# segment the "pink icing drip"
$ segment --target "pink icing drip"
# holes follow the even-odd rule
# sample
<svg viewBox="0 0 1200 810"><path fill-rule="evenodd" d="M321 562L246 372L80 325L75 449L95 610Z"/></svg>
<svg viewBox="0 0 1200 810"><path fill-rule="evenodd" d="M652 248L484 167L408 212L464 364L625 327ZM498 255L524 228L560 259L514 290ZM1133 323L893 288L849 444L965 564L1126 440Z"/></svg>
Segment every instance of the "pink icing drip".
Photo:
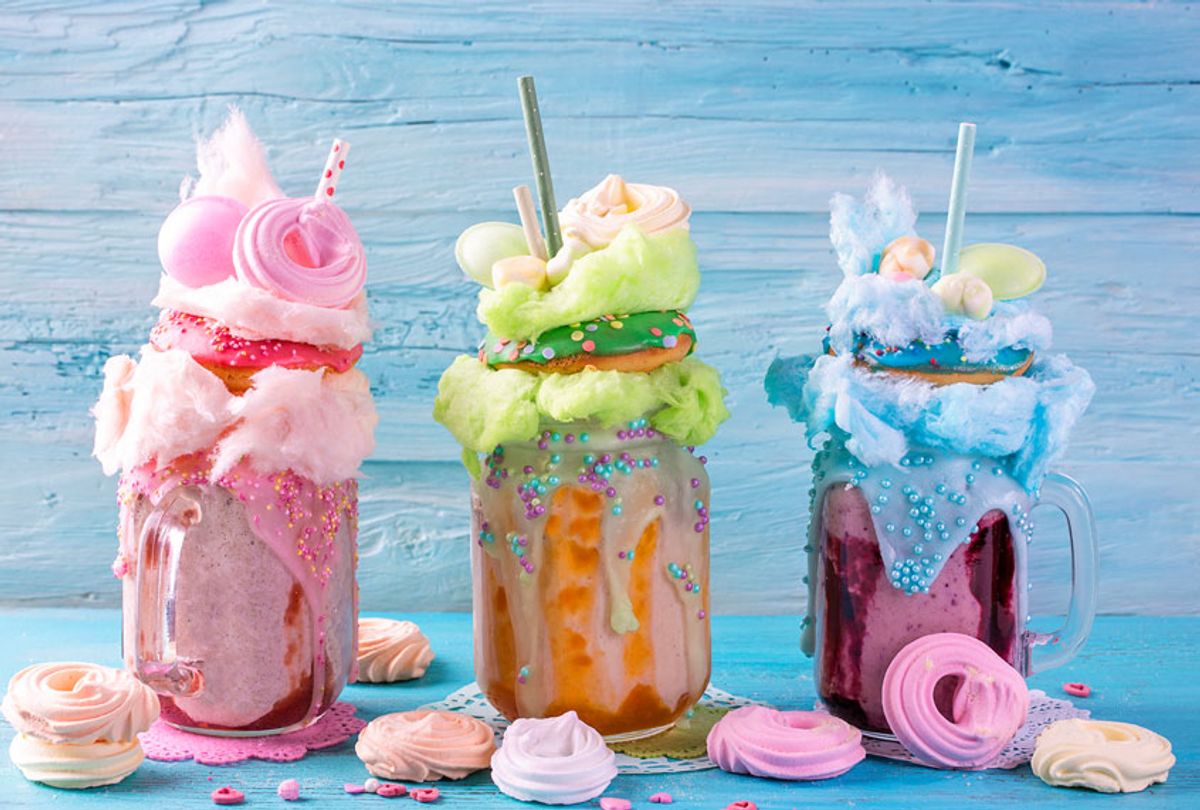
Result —
<svg viewBox="0 0 1200 810"><path fill-rule="evenodd" d="M238 279L289 300L326 307L345 307L365 286L366 262L362 244L347 215L335 204L310 198L282 198L268 200L255 207L242 220L235 239L234 262Z"/></svg>
<svg viewBox="0 0 1200 810"><path fill-rule="evenodd" d="M144 495L155 505L175 487L215 484L231 491L245 506L249 523L255 533L277 556L301 587L313 618L314 656L313 673L324 672L326 633L325 626L330 609L326 585L332 573L331 563L336 557L337 536L344 520L350 520L355 527L358 519L357 481L349 479L323 487L289 470L266 475L256 472L244 461L214 480L210 479L208 454L201 453L176 459L160 470L148 464L122 474L117 498L125 504L132 495ZM323 687L323 679L313 677L313 690L318 693ZM122 534L130 542L137 542L131 535ZM357 587L354 606L357 612Z"/></svg>
<svg viewBox="0 0 1200 810"><path fill-rule="evenodd" d="M364 352L361 344L349 349L324 349L310 344L284 340L255 340L235 335L225 326L210 319L174 310L166 309L150 333L150 344L161 350L179 349L187 352L200 363L231 367L259 369L274 365L290 368L308 368L326 366L340 373L352 368Z"/></svg>

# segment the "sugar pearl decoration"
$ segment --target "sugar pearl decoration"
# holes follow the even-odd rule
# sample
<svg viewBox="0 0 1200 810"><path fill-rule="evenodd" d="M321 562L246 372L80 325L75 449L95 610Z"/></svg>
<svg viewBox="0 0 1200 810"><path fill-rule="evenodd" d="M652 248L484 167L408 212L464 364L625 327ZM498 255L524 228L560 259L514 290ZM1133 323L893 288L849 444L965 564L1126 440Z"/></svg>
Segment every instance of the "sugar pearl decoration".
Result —
<svg viewBox="0 0 1200 810"><path fill-rule="evenodd" d="M893 240L885 249L880 260L879 275L895 281L903 281L909 279L923 280L932 269L935 253L933 245L927 241L915 236L903 236Z"/></svg>
<svg viewBox="0 0 1200 810"><path fill-rule="evenodd" d="M492 275L493 287L498 290L510 284L523 284L537 290L542 290L548 287L546 262L536 257L528 255L519 255L501 259L495 262L492 267Z"/></svg>

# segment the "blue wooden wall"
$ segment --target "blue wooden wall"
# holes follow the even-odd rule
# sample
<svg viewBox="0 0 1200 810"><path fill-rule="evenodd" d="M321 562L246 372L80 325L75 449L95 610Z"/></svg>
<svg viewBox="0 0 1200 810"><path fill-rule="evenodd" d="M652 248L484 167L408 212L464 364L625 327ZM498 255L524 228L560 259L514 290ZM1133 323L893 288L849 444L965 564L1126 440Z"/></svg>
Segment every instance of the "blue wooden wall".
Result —
<svg viewBox="0 0 1200 810"><path fill-rule="evenodd" d="M119 590L106 569L114 551L114 485L90 458L92 403L105 357L137 350L156 314L147 306L157 284L156 232L192 162L192 138L218 125L229 102L240 104L263 139L283 188L299 195L312 186L333 134L353 142L353 156L339 193L367 244L376 335L361 366L372 379L383 421L363 489L362 600L368 609L464 608L469 604L466 479L453 441L429 416L436 379L455 354L475 346L474 289L455 268L450 249L459 230L478 219L512 218L510 188L531 178L514 80L523 71L537 75L557 188L563 200L611 172L677 187L697 209L692 223L706 276L695 309L702 354L724 372L734 416L711 445L716 606L722 611L796 612L802 603L801 551L810 454L797 427L765 403L760 380L774 355L814 350L824 327L820 308L839 278L827 241L827 200L835 190L859 191L877 166L906 182L924 213L923 232L939 245L957 121L979 123L966 241L1017 241L1044 256L1051 274L1037 301L1055 323L1057 345L1091 370L1100 389L1062 466L1092 493L1102 538L1102 609L1111 612L1198 612L1200 572L1200 350L1195 323L1200 297L1200 47L1200 7L1184 4L1019 2L842 4L750 2L459 3L59 2L6 2L0 21L0 603L116 603ZM1061 529L1041 531L1033 551L1035 612L1062 608L1067 574Z"/></svg>

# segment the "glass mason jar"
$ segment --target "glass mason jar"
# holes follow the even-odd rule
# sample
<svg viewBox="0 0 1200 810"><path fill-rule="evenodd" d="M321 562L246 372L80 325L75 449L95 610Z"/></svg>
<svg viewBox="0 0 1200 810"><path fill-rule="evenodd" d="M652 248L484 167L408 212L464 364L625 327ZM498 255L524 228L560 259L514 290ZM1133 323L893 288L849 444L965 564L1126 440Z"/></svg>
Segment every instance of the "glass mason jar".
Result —
<svg viewBox="0 0 1200 810"><path fill-rule="evenodd" d="M330 708L352 675L356 659L357 597L355 581L358 490L353 479L325 488L291 472L262 477L244 468L211 483L203 473L179 474L177 469L154 475L128 475L122 480L120 530L123 558L130 569L123 578L124 654L129 669L160 694L163 720L188 731L223 735L266 735L300 729L316 721Z"/></svg>
<svg viewBox="0 0 1200 810"><path fill-rule="evenodd" d="M814 459L814 486L809 535L809 609L804 641L805 652L814 657L818 695L831 712L871 734L890 733L882 706L882 681L892 659L907 643L931 633L956 632L979 638L1024 676L1069 661L1087 637L1094 616L1096 537L1090 505L1080 486L1064 476L1048 474L1037 493L1029 494L996 459L914 447L901 461L900 467L863 465L844 448L845 435L831 439ZM1027 629L1028 545L1035 531L1030 512L1039 505L1053 505L1065 515L1070 536L1073 573L1069 612L1064 627L1048 635ZM938 704L949 707L954 685L948 684Z"/></svg>
<svg viewBox="0 0 1200 810"><path fill-rule="evenodd" d="M710 676L709 585L709 483L702 457L674 443L639 419L615 431L583 423L545 425L537 441L507 444L489 454L483 475L472 484L472 548L476 679L490 702L508 718L554 716L570 710L610 739L633 739L666 730L701 698Z"/></svg>

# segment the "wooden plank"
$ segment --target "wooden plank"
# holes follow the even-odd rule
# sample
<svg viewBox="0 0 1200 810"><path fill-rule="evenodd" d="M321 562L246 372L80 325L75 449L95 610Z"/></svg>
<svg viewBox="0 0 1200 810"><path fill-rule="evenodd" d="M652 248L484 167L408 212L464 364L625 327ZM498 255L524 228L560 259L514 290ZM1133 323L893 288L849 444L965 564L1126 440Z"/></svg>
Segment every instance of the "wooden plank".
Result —
<svg viewBox="0 0 1200 810"><path fill-rule="evenodd" d="M1142 808L1184 808L1200 804L1200 767L1189 753L1200 747L1200 735L1192 707L1200 619L1186 618L1108 617L1101 620L1079 658L1064 668L1031 678L1031 685L1059 698L1063 681L1082 681L1094 689L1090 699L1075 701L1100 718L1132 722L1152 729L1171 739L1179 760L1165 783L1119 801ZM1025 766L1009 771L963 772L936 771L891 761L868 759L840 778L814 783L787 783L709 771L686 774L618 777L605 795L629 798L636 807L649 807L648 796L662 790L673 794L672 808L712 810L744 798L764 809L909 806L917 795L928 810L957 810L965 806L992 807L1022 804L1052 810L1075 807L1090 799L1098 804L1116 801L1100 795L1045 786ZM218 768L146 761L130 779L114 787L66 793L25 782L14 767L0 768L0 789L9 808L40 808L62 804L84 808L145 806L211 809L210 791L228 783L247 793L247 806L279 803L274 791L283 778L299 779L304 800L317 806L374 803L371 797L347 797L342 785L360 782L368 776L349 744L313 754L299 763L253 762ZM814 695L811 664L798 650L798 618L718 616L714 620L713 683L729 691L788 709L810 708ZM0 612L0 679L29 663L70 658L118 665L119 621L115 612L100 610L20 610ZM469 616L419 613L397 616L415 620L429 637L437 657L423 679L391 685L357 685L343 693L366 719L436 701L473 679ZM528 808L499 794L485 771L460 781L438 783L442 804L468 808ZM7 747L13 729L0 722L0 745Z"/></svg>

